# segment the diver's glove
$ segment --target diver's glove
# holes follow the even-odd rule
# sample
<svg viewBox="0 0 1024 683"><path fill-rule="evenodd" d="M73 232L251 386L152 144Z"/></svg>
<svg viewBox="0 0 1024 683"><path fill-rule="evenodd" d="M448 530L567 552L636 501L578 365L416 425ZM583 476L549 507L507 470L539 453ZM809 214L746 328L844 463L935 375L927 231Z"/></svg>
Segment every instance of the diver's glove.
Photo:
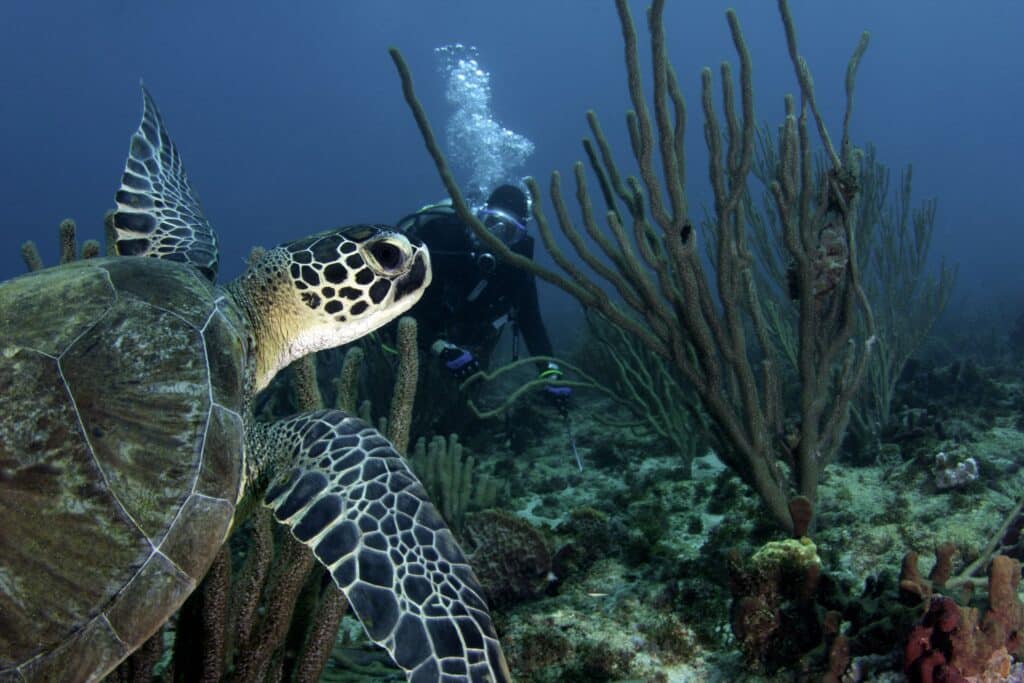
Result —
<svg viewBox="0 0 1024 683"><path fill-rule="evenodd" d="M467 350L442 340L438 340L432 347L432 351L437 355L444 366L460 383L472 375L480 371L481 367L479 361Z"/></svg>
<svg viewBox="0 0 1024 683"><path fill-rule="evenodd" d="M546 369L540 373L539 378L545 380L546 384L542 392L546 400L552 405L558 409L559 413L564 415L568 413L569 403L572 392L572 387L559 385L558 382L564 374L555 362L549 362Z"/></svg>

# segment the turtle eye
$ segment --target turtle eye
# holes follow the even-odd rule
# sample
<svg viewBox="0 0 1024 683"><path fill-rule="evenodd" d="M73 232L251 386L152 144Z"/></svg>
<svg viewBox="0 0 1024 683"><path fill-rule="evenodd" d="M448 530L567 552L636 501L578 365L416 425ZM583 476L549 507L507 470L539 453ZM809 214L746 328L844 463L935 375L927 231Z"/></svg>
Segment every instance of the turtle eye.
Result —
<svg viewBox="0 0 1024 683"><path fill-rule="evenodd" d="M381 240L370 246L369 251L383 270L392 271L398 270L403 266L404 260L403 251L394 244L388 240Z"/></svg>

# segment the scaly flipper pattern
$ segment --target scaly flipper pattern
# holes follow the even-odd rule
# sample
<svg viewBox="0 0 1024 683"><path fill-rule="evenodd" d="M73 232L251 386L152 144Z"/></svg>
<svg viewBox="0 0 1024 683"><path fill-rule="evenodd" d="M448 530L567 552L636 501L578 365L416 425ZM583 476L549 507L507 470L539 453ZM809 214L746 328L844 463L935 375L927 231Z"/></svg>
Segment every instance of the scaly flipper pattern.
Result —
<svg viewBox="0 0 1024 683"><path fill-rule="evenodd" d="M307 414L257 429L253 440L254 448L269 448L294 466L283 470L263 498L279 521L289 526L294 537L310 547L343 592L371 638L386 649L413 683L444 681L450 683L501 683L511 680L479 585L461 550L417 479L388 441L366 423L334 409Z"/></svg>
<svg viewBox="0 0 1024 683"><path fill-rule="evenodd" d="M216 235L203 213L185 172L181 158L148 91L143 87L143 116L138 129L132 137L121 185L116 195L117 207L113 222L116 233L116 247L118 255L142 255L192 264L211 281L215 281L218 268L218 252Z"/></svg>

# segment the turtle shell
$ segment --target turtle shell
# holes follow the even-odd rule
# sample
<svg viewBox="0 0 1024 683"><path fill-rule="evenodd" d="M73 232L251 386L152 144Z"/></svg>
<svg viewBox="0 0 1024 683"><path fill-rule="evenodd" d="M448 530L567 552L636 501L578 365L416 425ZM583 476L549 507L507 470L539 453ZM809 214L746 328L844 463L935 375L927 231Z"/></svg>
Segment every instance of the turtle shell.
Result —
<svg viewBox="0 0 1024 683"><path fill-rule="evenodd" d="M102 676L142 643L180 606L204 575L229 531L243 480L243 418L249 379L245 320L228 297L187 265L140 256L87 260L34 273L0 284L0 680L22 676L30 680L84 680Z"/></svg>

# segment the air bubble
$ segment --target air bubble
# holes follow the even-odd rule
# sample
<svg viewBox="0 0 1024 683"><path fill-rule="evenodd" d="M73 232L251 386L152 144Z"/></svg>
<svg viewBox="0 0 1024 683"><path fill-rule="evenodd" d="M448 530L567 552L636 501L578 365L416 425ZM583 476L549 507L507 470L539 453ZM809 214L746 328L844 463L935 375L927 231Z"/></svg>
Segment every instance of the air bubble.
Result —
<svg viewBox="0 0 1024 683"><path fill-rule="evenodd" d="M434 49L440 57L441 73L446 82L446 97L455 109L447 123L446 130L449 156L459 170L468 177L468 190L471 195L483 197L495 186L514 177L513 170L524 164L534 151L534 144L527 138L502 126L497 122L491 109L490 74L483 69L476 58L477 48L456 43Z"/></svg>

